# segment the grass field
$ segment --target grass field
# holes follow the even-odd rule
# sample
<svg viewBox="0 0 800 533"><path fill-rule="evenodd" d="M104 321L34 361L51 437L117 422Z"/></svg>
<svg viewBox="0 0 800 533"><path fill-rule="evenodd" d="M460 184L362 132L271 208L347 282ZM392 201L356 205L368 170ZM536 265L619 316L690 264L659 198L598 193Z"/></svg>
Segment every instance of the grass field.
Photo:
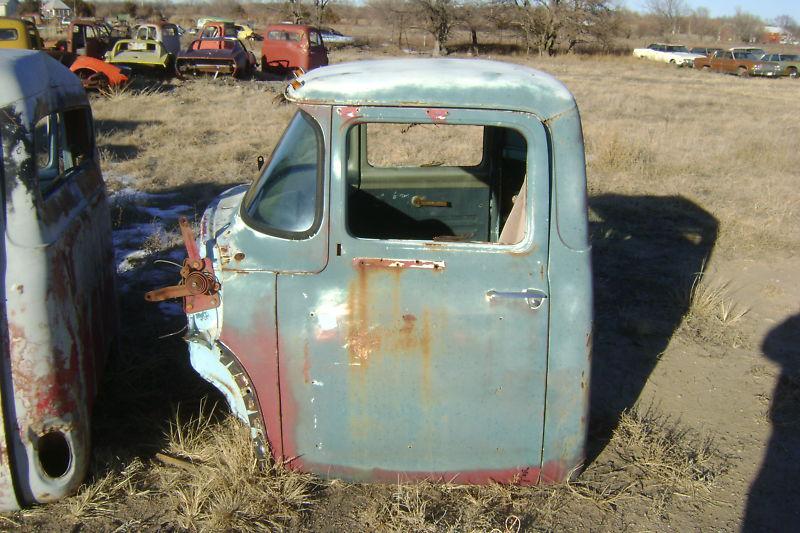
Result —
<svg viewBox="0 0 800 533"><path fill-rule="evenodd" d="M295 109L280 100L282 83L199 80L119 92L92 100L103 166L114 200L115 227L119 230L139 225L150 229L122 271L123 352L109 367L95 414L95 460L85 486L75 498L2 517L0 525L30 530L171 530L458 531L605 530L778 530L798 517L800 494L793 481L800 472L800 364L797 357L800 250L800 157L797 109L800 81L732 78L625 58L571 57L515 59L555 75L575 94L582 115L587 154L596 294L596 316L589 452L586 470L573 482L553 487L477 487L430 483L382 486L356 485L288 472L279 465L258 469L244 430L228 415L220 398L191 371L180 335L181 319L174 306L146 307L141 292L178 276L152 259L180 257L175 235L177 211L196 217L218 190L256 177L256 156L268 155ZM333 54L332 61L362 59L379 54L348 48Z"/></svg>

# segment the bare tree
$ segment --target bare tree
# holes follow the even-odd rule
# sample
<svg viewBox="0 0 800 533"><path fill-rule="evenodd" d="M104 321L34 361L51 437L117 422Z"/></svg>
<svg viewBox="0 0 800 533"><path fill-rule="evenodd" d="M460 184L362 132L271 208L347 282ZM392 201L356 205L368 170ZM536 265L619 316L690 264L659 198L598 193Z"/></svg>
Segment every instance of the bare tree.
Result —
<svg viewBox="0 0 800 533"><path fill-rule="evenodd" d="M455 22L455 11L456 5L453 0L411 0L413 5L417 8L419 16L424 28L433 35L434 39L433 55L437 55L447 54L446 46L453 26Z"/></svg>
<svg viewBox="0 0 800 533"><path fill-rule="evenodd" d="M546 53L553 56L561 45L568 51L573 49L577 44L607 39L613 33L617 18L613 16L614 10L608 0L497 0L506 5L507 12L503 18L523 39L528 52L532 46L536 48L540 55Z"/></svg>
<svg viewBox="0 0 800 533"><path fill-rule="evenodd" d="M699 7L691 12L691 14L687 17L688 23L687 33L696 35L702 37L708 37L717 38L719 31L719 25L716 19L711 18L709 10L704 7Z"/></svg>
<svg viewBox="0 0 800 533"><path fill-rule="evenodd" d="M610 44L612 39L617 33L620 19L614 16L614 10L606 0L568 0L563 7L560 13L562 19L560 40L568 52L572 51L576 45L588 43L600 43L606 46Z"/></svg>
<svg viewBox="0 0 800 533"><path fill-rule="evenodd" d="M678 27L681 20L687 13L688 9L685 0L647 0L646 5L648 11L660 19L664 29L671 31L671 35L675 35L678 31Z"/></svg>
<svg viewBox="0 0 800 533"><path fill-rule="evenodd" d="M784 14L779 16L774 19L774 24L779 27L795 36L800 35L800 26L794 18L789 15Z"/></svg>
<svg viewBox="0 0 800 533"><path fill-rule="evenodd" d="M325 20L326 13L326 9L332 0L313 0L314 12L314 16L313 20L314 24L318 27L322 25Z"/></svg>
<svg viewBox="0 0 800 533"><path fill-rule="evenodd" d="M754 15L743 11L737 7L735 15L729 19L737 37L742 41L747 42L754 42L760 38L763 33L763 21Z"/></svg>
<svg viewBox="0 0 800 533"><path fill-rule="evenodd" d="M486 2L479 0L472 0L466 2L460 6L456 13L456 19L459 25L462 26L470 32L470 53L474 56L478 56L478 32L487 28L489 24L489 15Z"/></svg>
<svg viewBox="0 0 800 533"><path fill-rule="evenodd" d="M403 39L413 19L414 13L414 8L408 0L369 0L368 7L373 13L376 18L392 28L392 41L396 36L398 48L403 48ZM406 44L408 43L406 35Z"/></svg>
<svg viewBox="0 0 800 533"><path fill-rule="evenodd" d="M285 0L284 7L285 12L291 19L294 24L299 24L307 20L309 16L309 14L302 2L302 0Z"/></svg>

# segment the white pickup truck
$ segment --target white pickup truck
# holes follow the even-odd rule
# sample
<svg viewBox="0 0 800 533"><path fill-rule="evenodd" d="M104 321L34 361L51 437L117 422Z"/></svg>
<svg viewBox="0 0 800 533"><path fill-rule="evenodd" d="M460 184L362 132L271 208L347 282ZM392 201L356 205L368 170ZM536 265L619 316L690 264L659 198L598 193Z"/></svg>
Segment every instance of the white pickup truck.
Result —
<svg viewBox="0 0 800 533"><path fill-rule="evenodd" d="M704 57L703 55L690 53L686 47L682 45L675 45L659 43L654 43L645 48L638 48L633 50L633 57L642 58L669 63L675 64L679 66L693 66L694 59L700 57Z"/></svg>

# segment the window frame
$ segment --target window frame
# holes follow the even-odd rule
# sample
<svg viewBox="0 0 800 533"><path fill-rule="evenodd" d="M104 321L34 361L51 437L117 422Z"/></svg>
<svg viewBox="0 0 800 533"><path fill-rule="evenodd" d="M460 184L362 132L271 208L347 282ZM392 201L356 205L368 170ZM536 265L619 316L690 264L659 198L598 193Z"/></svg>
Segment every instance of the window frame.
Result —
<svg viewBox="0 0 800 533"><path fill-rule="evenodd" d="M531 250L543 237L540 232L549 232L549 226L537 222L542 202L549 206L551 181L550 169L552 154L549 142L549 129L540 122L543 137L537 140L538 132L517 121L518 117L508 110L479 109L472 111L481 115L480 119L464 122L448 117L448 123L453 124L504 128L515 131L521 135L526 144L525 164L527 178L534 180L527 182L525 231L520 241L515 243L505 243L497 241L471 240L453 240L409 239L395 237L383 238L363 237L353 233L348 222L349 199L345 191L340 223L346 238L358 242L379 243L380 246L388 246L412 249L428 249L433 245L438 250L457 250L480 252L499 252L511 250ZM341 150L342 168L342 187L347 187L346 173L348 131L355 126L373 123L407 123L416 122L435 125L435 121L415 120L412 116L397 116L391 111L398 110L402 114L411 108L394 108L382 106L361 108L362 115L343 132L337 149ZM543 141L543 146L548 152L544 155L548 164L532 173L531 169L536 169L539 156L535 152L538 140ZM537 187L543 186L534 182L544 180L548 191L545 198L535 198ZM489 165L485 149L480 168ZM366 163L366 146L360 155L361 165ZM495 113L499 113L508 118L491 117ZM485 129L483 143L488 142ZM366 109L376 113L367 116ZM458 111L458 108L448 108L448 111ZM498 238L504 228L500 227L498 231ZM373 167L380 171L387 167ZM531 114L525 114L530 117L539 118ZM458 168L476 168L474 167L454 167ZM539 174L546 173L546 177Z"/></svg>
<svg viewBox="0 0 800 533"><path fill-rule="evenodd" d="M322 224L324 207L324 195L325 157L326 151L325 138L322 128L315 118L303 109L298 109L288 123L280 138L273 148L269 159L264 162L263 169L256 180L251 183L241 202L239 214L246 225L261 233L282 239L295 241L306 240L317 234ZM274 228L252 217L248 212L257 195L260 188L264 186L263 178L270 165L272 157L277 149L283 142L289 131L288 127L295 119L298 114L310 124L317 140L317 172L316 181L314 219L311 225L307 230L295 232Z"/></svg>
<svg viewBox="0 0 800 533"><path fill-rule="evenodd" d="M56 125L55 130L55 146L51 142L49 168L55 162L57 166L57 174L49 182L47 188L43 187L43 183L40 177L40 168L36 157L37 151L37 145L36 134L33 135L32 150L34 157L34 174L36 181L36 189L44 202L65 184L71 181L82 171L95 161L96 140L94 134L94 127L89 108L84 106L76 106L57 110L42 116L35 122L34 131L41 120L46 118L51 121L55 118ZM79 163L75 164L75 155L69 152L73 165L65 169L64 154L67 149L67 127L65 114L71 112L82 112L85 121L88 144L84 160ZM52 140L53 136L52 128L47 134Z"/></svg>

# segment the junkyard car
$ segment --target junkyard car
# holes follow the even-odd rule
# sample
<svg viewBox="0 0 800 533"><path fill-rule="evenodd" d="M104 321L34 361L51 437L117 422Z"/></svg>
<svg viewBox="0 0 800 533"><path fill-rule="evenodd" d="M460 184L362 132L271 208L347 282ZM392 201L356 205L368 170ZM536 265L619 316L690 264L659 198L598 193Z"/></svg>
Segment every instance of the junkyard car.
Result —
<svg viewBox="0 0 800 533"><path fill-rule="evenodd" d="M46 53L24 50L0 50L0 136L2 140L2 182L4 202L2 264L4 277L3 322L0 443L0 511L9 511L25 505L53 501L75 490L81 484L89 463L90 436L89 421L99 376L117 335L110 215L94 137L91 110L83 87L75 76Z"/></svg>
<svg viewBox="0 0 800 533"><path fill-rule="evenodd" d="M116 42L114 46L107 56L107 62L113 65L124 65L132 68L150 70L154 69L165 72L172 72L173 58L166 50L161 42L153 40L137 40L123 39Z"/></svg>
<svg viewBox="0 0 800 533"><path fill-rule="evenodd" d="M690 53L686 47L682 45L675 45L660 43L654 43L645 48L638 48L633 50L634 57L647 59L675 64L679 66L692 66L695 58L703 56L699 54Z"/></svg>
<svg viewBox="0 0 800 533"><path fill-rule="evenodd" d="M264 39L261 52L261 66L263 71L285 71L299 68L306 72L328 64L327 51L319 30L310 26L282 24L267 27L264 34Z"/></svg>
<svg viewBox="0 0 800 533"><path fill-rule="evenodd" d="M116 42L113 48L107 55L107 61L112 64L119 65L126 65L134 68L174 72L174 59L180 52L180 41L177 26L171 23L162 22L143 24L136 28L133 40L124 39Z"/></svg>
<svg viewBox="0 0 800 533"><path fill-rule="evenodd" d="M760 60L767 53L762 48L754 47L733 47L728 50L736 53L746 53L751 55Z"/></svg>
<svg viewBox="0 0 800 533"><path fill-rule="evenodd" d="M237 33L237 38L241 40L250 39L254 40L258 40L259 36L255 32L252 26L248 24L244 23L235 23L234 27Z"/></svg>
<svg viewBox="0 0 800 533"><path fill-rule="evenodd" d="M103 60L104 54L114 45L114 40L111 36L111 32L108 26L93 19L76 19L69 24L67 39L49 43L48 53L70 68L81 80L85 88L100 90L110 87L122 85L128 81L130 76L130 68L108 64Z"/></svg>
<svg viewBox="0 0 800 533"><path fill-rule="evenodd" d="M775 63L781 66L782 70L781 75L793 78L798 78L800 71L800 55L796 54L779 54L768 54L762 57L762 60Z"/></svg>
<svg viewBox="0 0 800 533"><path fill-rule="evenodd" d="M165 51L175 57L181 52L180 33L178 26L174 24L166 22L151 23L142 24L137 27L133 36L137 40L153 40L161 42Z"/></svg>
<svg viewBox="0 0 800 533"><path fill-rule="evenodd" d="M0 48L31 49L41 49L43 46L43 42L34 23L26 20L8 17L0 17Z"/></svg>
<svg viewBox="0 0 800 533"><path fill-rule="evenodd" d="M331 28L320 28L320 35L322 36L323 42L326 46L341 46L353 44L356 41L353 37L345 35Z"/></svg>
<svg viewBox="0 0 800 533"><path fill-rule="evenodd" d="M704 57L696 59L694 63L694 68L709 71L748 76L777 77L781 75L782 68L779 64L770 62L763 61L748 52L735 51L730 51L718 52L709 57Z"/></svg>
<svg viewBox="0 0 800 533"><path fill-rule="evenodd" d="M250 186L238 186L222 194L203 214L196 243L182 220L188 255L181 284L148 292L151 301L184 296L191 365L226 396L232 410L248 425L261 453L270 452L293 468L351 480L444 479L461 483L517 482L526 484L564 480L584 458L593 306L583 143L578 109L568 89L547 74L522 66L484 60L426 59L353 62L317 69L292 81L284 96L299 107L259 178ZM396 157L395 145L410 142Z"/></svg>
<svg viewBox="0 0 800 533"><path fill-rule="evenodd" d="M222 75L230 75L236 77L245 77L252 74L256 68L256 58L237 38L200 38L192 42L186 51L180 53L176 59L175 64L176 75L182 78L191 75L205 74Z"/></svg>
<svg viewBox="0 0 800 533"><path fill-rule="evenodd" d="M690 53L708 57L717 52L721 52L724 50L720 48L699 47L695 47L690 49Z"/></svg>

